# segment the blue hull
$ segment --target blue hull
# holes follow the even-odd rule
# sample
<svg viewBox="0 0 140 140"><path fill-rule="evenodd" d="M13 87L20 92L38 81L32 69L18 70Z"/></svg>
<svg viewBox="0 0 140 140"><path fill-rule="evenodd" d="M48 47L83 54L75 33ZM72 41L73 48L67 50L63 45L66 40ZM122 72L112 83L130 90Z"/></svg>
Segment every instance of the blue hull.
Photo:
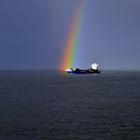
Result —
<svg viewBox="0 0 140 140"><path fill-rule="evenodd" d="M101 72L99 71L90 71L86 70L88 71L84 70L86 71L82 70L84 71L75 71L67 72L67 74L99 74Z"/></svg>

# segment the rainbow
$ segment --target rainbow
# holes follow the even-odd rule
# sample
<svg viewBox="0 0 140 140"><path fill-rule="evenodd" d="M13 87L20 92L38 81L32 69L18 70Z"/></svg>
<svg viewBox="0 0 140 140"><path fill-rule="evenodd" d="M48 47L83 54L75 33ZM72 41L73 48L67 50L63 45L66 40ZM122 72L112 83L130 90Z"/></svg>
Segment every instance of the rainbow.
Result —
<svg viewBox="0 0 140 140"><path fill-rule="evenodd" d="M78 38L80 30L81 21L83 14L82 14L83 12L84 0L79 0L78 7L76 10L76 13L72 20L72 25L71 23L70 31L68 35L68 39L67 37L65 44L64 49L61 60L60 61L59 69L62 70L66 70L64 69L69 68L73 66L75 52L77 47Z"/></svg>

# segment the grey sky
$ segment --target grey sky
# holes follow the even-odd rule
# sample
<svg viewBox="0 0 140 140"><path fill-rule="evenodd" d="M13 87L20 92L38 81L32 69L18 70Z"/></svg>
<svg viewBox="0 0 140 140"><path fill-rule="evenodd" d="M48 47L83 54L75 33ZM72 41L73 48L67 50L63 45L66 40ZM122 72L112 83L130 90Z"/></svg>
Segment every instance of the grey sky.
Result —
<svg viewBox="0 0 140 140"><path fill-rule="evenodd" d="M0 69L53 69L58 67L59 62L70 25L75 12L75 7L77 6L78 0L1 0L0 3ZM103 69L140 69L140 62L139 64L140 56L140 0L86 0L85 3L85 7L83 19L81 23L81 32L79 42L82 46L78 46L76 53L75 61L74 66L85 67L89 66L92 62L96 61L100 64Z"/></svg>

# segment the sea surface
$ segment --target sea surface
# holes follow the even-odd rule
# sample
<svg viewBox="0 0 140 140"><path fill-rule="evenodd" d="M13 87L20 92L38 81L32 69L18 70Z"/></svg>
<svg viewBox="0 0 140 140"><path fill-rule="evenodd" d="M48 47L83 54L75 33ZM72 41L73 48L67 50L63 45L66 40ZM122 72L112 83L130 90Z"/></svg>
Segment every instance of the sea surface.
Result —
<svg viewBox="0 0 140 140"><path fill-rule="evenodd" d="M0 74L0 140L140 140L140 72L134 71L104 71L100 74L94 75L64 75L57 72L41 71L1 71Z"/></svg>

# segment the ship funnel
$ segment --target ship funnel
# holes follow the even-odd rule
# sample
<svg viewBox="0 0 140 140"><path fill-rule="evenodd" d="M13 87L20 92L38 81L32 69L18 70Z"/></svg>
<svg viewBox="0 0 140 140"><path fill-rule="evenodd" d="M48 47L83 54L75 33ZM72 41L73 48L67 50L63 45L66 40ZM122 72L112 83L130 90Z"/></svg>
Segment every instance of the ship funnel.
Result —
<svg viewBox="0 0 140 140"><path fill-rule="evenodd" d="M92 69L94 70L98 70L99 65L97 63L93 63L91 66Z"/></svg>

